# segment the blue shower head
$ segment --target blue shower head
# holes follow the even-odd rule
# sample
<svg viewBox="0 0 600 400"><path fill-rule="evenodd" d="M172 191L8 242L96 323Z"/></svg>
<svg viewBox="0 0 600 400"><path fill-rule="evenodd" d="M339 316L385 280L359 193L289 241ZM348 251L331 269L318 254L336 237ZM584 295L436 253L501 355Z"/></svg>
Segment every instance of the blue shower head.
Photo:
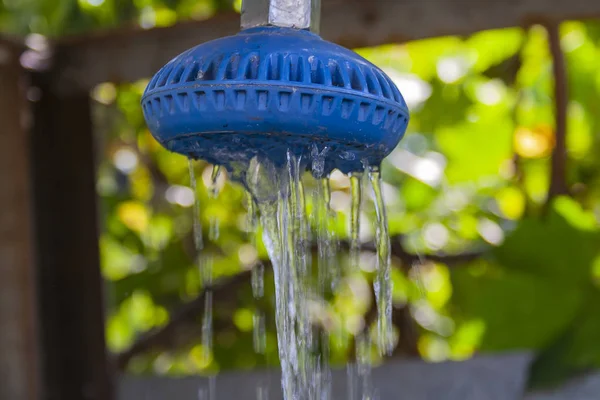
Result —
<svg viewBox="0 0 600 400"><path fill-rule="evenodd" d="M267 158L275 164L284 164L288 150L306 160L306 167L311 168L311 153L316 149L324 158L324 174L336 168L346 173L364 170L363 164L377 165L392 151L404 134L409 116L406 104L399 90L384 72L354 52L324 40L307 30L273 26L261 26L243 30L239 34L205 43L189 50L173 59L152 78L142 99L143 112L149 128L156 139L169 150L194 158L200 158L214 164L229 166L233 163L246 162L256 156Z"/></svg>

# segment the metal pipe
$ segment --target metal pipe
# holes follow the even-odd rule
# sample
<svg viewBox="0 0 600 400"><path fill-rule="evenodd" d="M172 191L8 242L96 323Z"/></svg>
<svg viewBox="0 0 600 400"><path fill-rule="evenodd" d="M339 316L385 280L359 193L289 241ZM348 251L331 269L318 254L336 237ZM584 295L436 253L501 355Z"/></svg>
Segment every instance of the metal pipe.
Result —
<svg viewBox="0 0 600 400"><path fill-rule="evenodd" d="M319 32L321 5L321 0L243 0L241 18L241 27L244 29L261 26L272 26L292 28L304 30L309 30L315 33Z"/></svg>

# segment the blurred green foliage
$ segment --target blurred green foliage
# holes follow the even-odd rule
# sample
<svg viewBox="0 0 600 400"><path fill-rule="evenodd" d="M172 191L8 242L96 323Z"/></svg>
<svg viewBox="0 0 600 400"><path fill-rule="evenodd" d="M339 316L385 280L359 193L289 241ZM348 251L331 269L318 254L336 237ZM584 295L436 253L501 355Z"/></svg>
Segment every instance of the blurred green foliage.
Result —
<svg viewBox="0 0 600 400"><path fill-rule="evenodd" d="M545 29L538 27L480 32L467 38L446 37L358 50L362 55L381 66L399 84L413 112L409 132L399 147L384 163L385 193L392 235L400 235L405 248L425 260L412 273L394 272L396 306L408 305L420 330L419 351L426 360L464 359L479 351L536 350L539 356L533 368L533 383L550 383L569 374L600 366L600 232L598 225L600 214L600 23L569 22L562 25L561 39L567 63L570 88L568 127L568 178L572 196L560 198L545 210L549 178L549 158L555 143L552 68ZM139 104L146 80L125 85L101 84L93 92L96 125L102 156L97 185L102 202L102 266L109 294L107 337L110 348L116 352L127 349L141 333L169 322L171 310L198 295L202 290L192 232L192 201L187 160L162 149L145 128ZM231 289L226 300L215 304L215 355L207 358L201 344L199 321L190 321L164 351L137 356L128 367L135 373L182 374L253 368L278 362L272 314L272 276L267 274L266 299L262 304L253 300L250 284ZM206 19L222 8L239 7L239 1L197 0L0 0L0 27L4 32L58 36L130 24L147 28L170 25L181 19ZM220 180L223 190L217 200L209 197L211 166L201 162L195 164L205 239L213 219L220 222L219 240L207 240L201 258L213 260L215 280L245 271L267 256L260 242L255 249L248 229L245 196L240 188ZM344 363L350 351L350 333L356 330L373 300L367 283L374 260L366 254L363 260L364 277L354 277L344 284L324 311L335 328L331 341L333 362ZM343 237L349 204L349 181L338 173L332 177L332 207L340 216L338 230ZM256 307L266 309L268 333L266 355L256 355L253 350L252 318ZM427 254L456 254L482 253L478 260L449 265L427 261ZM365 223L365 241L374 233ZM364 218L374 218L370 204Z"/></svg>

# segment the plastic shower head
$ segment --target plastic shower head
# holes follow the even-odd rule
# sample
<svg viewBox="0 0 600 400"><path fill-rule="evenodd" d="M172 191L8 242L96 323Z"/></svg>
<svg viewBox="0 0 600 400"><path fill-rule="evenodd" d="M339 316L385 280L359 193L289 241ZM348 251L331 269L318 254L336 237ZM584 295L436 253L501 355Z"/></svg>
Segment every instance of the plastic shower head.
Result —
<svg viewBox="0 0 600 400"><path fill-rule="evenodd" d="M336 168L346 173L364 170L363 164L377 165L392 151L404 134L409 116L406 104L398 88L384 72L354 52L324 40L309 30L318 19L314 0L301 0L306 8L292 8L299 15L275 13L292 0L246 0L242 21L243 30L239 34L204 43L174 58L151 79L142 100L144 115L152 135L167 149L194 158L204 159L211 163L228 166L236 162L246 162L256 156L264 157L276 164L284 164L287 150L307 159L306 168L311 168L310 154L316 151L324 157L324 174Z"/></svg>

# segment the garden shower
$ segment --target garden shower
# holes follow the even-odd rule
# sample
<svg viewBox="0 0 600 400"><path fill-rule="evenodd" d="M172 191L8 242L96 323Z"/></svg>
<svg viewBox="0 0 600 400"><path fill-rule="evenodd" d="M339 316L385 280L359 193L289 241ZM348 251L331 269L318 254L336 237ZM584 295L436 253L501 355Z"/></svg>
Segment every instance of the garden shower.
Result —
<svg viewBox="0 0 600 400"><path fill-rule="evenodd" d="M360 213L364 171L372 183L377 219L377 272L374 285L378 311L377 341L381 354L389 353L392 347L390 245L379 171L382 160L394 149L404 134L408 123L408 110L401 93L386 74L356 53L324 40L316 32L319 24L320 0L245 0L242 6L242 30L239 34L202 44L179 55L162 68L151 80L142 99L143 112L152 135L168 150L226 168L232 178L244 185L260 214L264 242L274 268L277 336L282 372L282 386L285 400L327 400L330 395L326 348L329 337L315 333L311 304L325 298L325 288L339 284L331 275L338 267L330 219L328 177L334 169L351 176L352 200L349 274L358 272ZM318 283L314 284L312 277L311 231L313 227L318 244ZM305 179L306 170L317 180L312 200L312 211L308 212Z"/></svg>

